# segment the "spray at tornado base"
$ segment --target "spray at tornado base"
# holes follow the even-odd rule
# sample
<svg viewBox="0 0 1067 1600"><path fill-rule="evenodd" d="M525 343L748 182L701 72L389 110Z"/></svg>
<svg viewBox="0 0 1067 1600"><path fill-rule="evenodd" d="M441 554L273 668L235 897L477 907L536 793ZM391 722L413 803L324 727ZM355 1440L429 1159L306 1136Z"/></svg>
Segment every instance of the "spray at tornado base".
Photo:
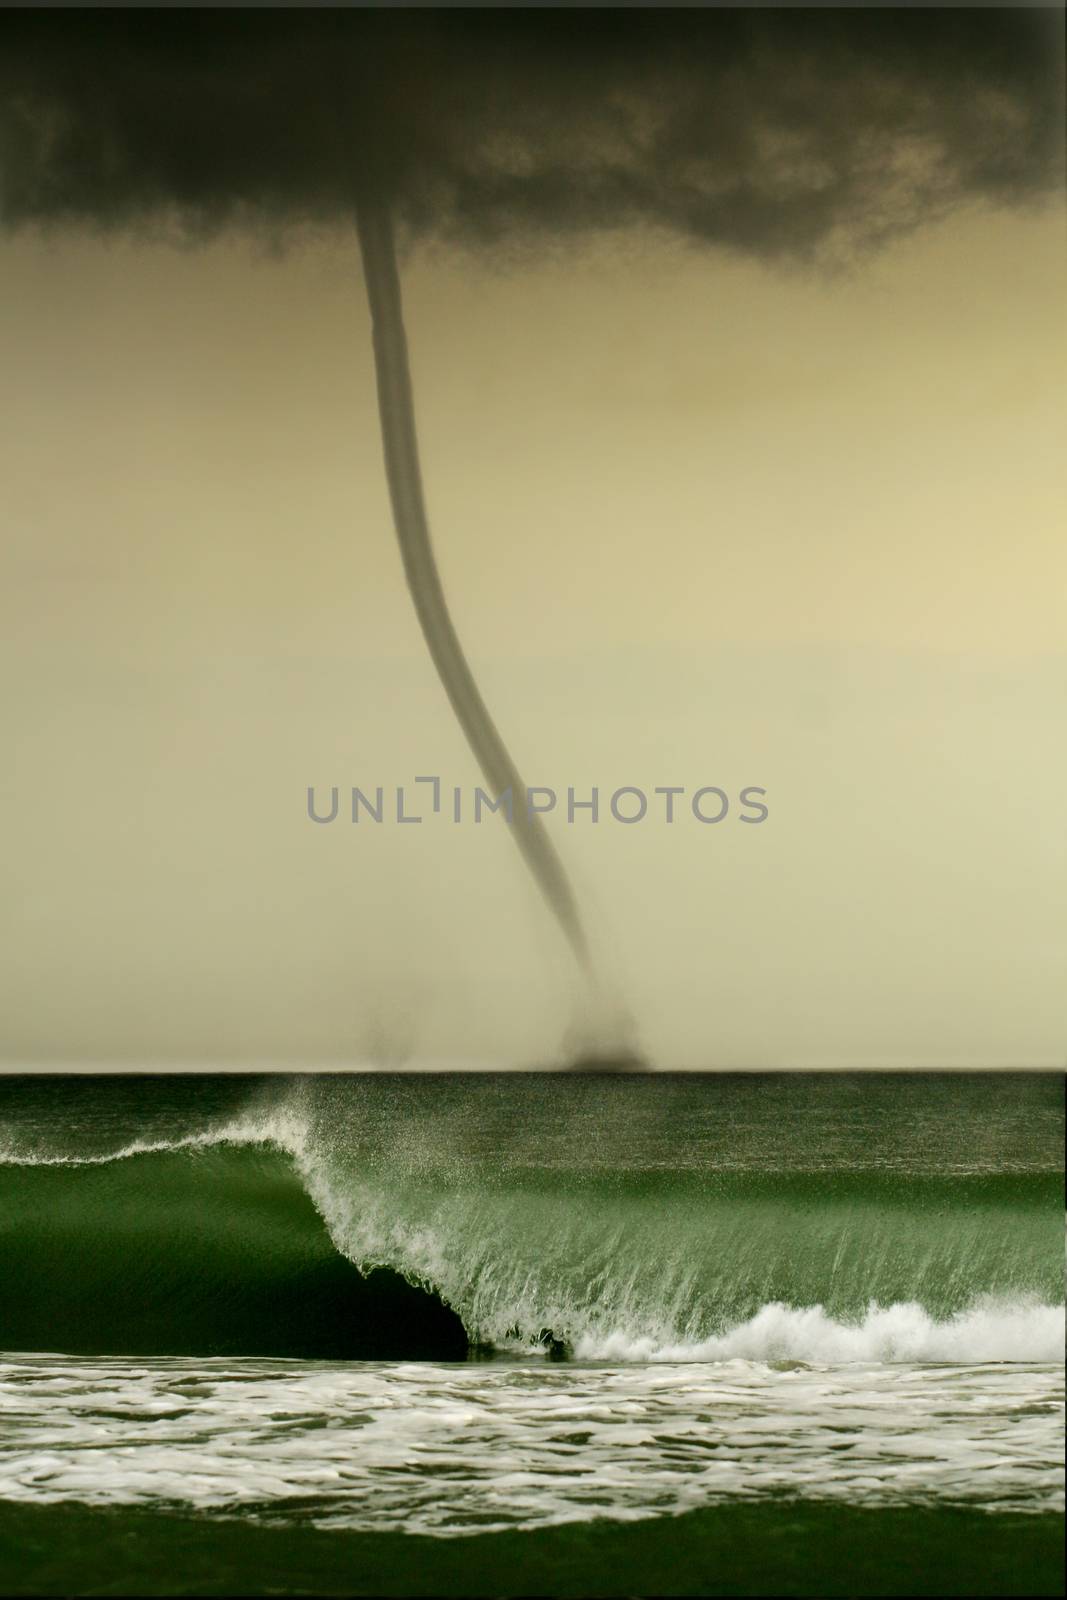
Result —
<svg viewBox="0 0 1067 1600"><path fill-rule="evenodd" d="M191 243L230 229L281 236L301 228L357 226L373 330L382 436L393 514L409 590L431 656L460 726L493 794L512 791L514 839L579 964L591 1004L602 993L575 895L541 820L525 814L525 787L482 698L450 617L431 542L422 486L393 228L469 250L536 249L610 229L637 228L779 264L845 264L960 207L1036 205L1061 181L1062 69L1053 13L1011 14L988 10L685 10L674 12L552 11L65 12L6 12L0 20L0 227L174 231ZM618 1051L627 1029L617 1006L592 1052ZM337 118L323 118L330 87L344 82Z"/></svg>

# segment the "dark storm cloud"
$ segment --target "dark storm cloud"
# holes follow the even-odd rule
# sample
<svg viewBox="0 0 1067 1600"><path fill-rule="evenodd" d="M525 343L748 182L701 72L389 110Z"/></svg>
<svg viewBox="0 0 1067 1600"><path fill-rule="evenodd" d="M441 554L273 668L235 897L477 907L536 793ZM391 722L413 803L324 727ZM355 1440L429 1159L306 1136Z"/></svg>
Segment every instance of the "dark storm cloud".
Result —
<svg viewBox="0 0 1067 1600"><path fill-rule="evenodd" d="M167 218L193 234L231 224L339 221L353 215L358 197L386 200L410 227L472 242L543 237L629 223L660 226L689 238L768 256L803 256L880 241L970 200L1019 205L1041 196L1058 182L1062 83L1054 13L1027 11L481 11L5 13L0 23L0 207L9 227L37 220L116 227Z"/></svg>
<svg viewBox="0 0 1067 1600"><path fill-rule="evenodd" d="M0 223L122 228L168 223L197 238L220 228L351 222L358 227L372 321L383 443L394 520L408 583L427 645L458 721L494 795L510 791L516 806L515 841L590 982L596 978L576 899L540 817L523 815L524 783L486 708L453 626L433 551L424 500L393 223L480 246L499 239L532 243L632 223L768 258L810 258L876 243L970 200L1017 204L1036 199L1056 181L1061 90L1051 16L1012 12L555 11L67 13L0 17Z"/></svg>

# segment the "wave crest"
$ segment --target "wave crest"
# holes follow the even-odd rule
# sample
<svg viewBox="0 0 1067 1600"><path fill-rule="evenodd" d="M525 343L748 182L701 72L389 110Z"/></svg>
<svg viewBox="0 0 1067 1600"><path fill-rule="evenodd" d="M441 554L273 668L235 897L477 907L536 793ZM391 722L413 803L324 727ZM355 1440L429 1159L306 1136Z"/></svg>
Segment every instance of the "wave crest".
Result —
<svg viewBox="0 0 1067 1600"><path fill-rule="evenodd" d="M8 1146L0 1157L13 1197L22 1192L12 1168L65 1168L66 1172L41 1173L22 1202L28 1234L54 1252L57 1234L45 1215L51 1204L70 1237L62 1271L84 1273L90 1255L106 1261L142 1237L145 1284L168 1283L171 1304L206 1298L198 1279L213 1260L221 1305L234 1299L225 1283L250 1275L299 1307L298 1278L313 1267L331 1286L327 1301L365 1324L359 1340L337 1342L353 1354L383 1306L354 1302L356 1284L337 1271L388 1269L459 1318L473 1344L509 1354L567 1351L582 1360L618 1363L743 1360L808 1364L1058 1362L1064 1358L1064 1310L1051 1287L1049 1247L1059 1226L1044 1194L985 1184L977 1211L954 1179L932 1207L907 1187L894 1194L790 1177L772 1194L726 1174L708 1192L584 1187L553 1189L498 1170L480 1188L418 1162L366 1162L325 1142L298 1105L259 1111L171 1140L135 1140L107 1154L60 1155ZM191 1311L182 1349L202 1348Z"/></svg>

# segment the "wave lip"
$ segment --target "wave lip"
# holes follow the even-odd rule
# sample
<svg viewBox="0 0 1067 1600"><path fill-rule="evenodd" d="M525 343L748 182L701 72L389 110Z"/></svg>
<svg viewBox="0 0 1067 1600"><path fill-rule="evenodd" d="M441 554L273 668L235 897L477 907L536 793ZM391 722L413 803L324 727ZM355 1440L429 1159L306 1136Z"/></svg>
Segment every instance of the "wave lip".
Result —
<svg viewBox="0 0 1067 1600"><path fill-rule="evenodd" d="M300 1162L307 1158L309 1130L306 1120L295 1114L275 1111L267 1116L251 1116L230 1120L220 1125L170 1137L131 1140L113 1149L90 1153L67 1152L51 1153L29 1148L24 1140L8 1139L0 1148L0 1167L50 1167L71 1168L105 1166L139 1156L205 1151L221 1147L272 1147Z"/></svg>

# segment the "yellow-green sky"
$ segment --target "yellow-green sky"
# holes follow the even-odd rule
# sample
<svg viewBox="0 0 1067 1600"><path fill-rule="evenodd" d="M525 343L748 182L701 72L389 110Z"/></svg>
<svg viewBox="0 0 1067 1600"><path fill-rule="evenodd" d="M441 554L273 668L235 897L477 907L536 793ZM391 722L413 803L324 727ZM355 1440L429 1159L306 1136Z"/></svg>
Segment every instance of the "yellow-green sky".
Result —
<svg viewBox="0 0 1067 1600"><path fill-rule="evenodd" d="M425 250L405 262L407 309L431 521L453 612L488 701L528 782L556 786L765 786L771 813L765 825L550 824L651 1060L662 1066L1062 1065L1065 1053L1064 615L1062 218L972 210L893 247L846 278L815 278L637 236L502 262ZM428 660L402 580L381 465L368 327L354 239L338 234L292 244L280 258L235 238L183 253L142 238L108 243L62 234L0 240L0 357L5 767L0 860L1 1053L14 1062L442 1061L531 1064L557 1056L577 999L567 953L500 823L314 827L305 816L306 785L392 786L429 772L470 791L479 778Z"/></svg>

